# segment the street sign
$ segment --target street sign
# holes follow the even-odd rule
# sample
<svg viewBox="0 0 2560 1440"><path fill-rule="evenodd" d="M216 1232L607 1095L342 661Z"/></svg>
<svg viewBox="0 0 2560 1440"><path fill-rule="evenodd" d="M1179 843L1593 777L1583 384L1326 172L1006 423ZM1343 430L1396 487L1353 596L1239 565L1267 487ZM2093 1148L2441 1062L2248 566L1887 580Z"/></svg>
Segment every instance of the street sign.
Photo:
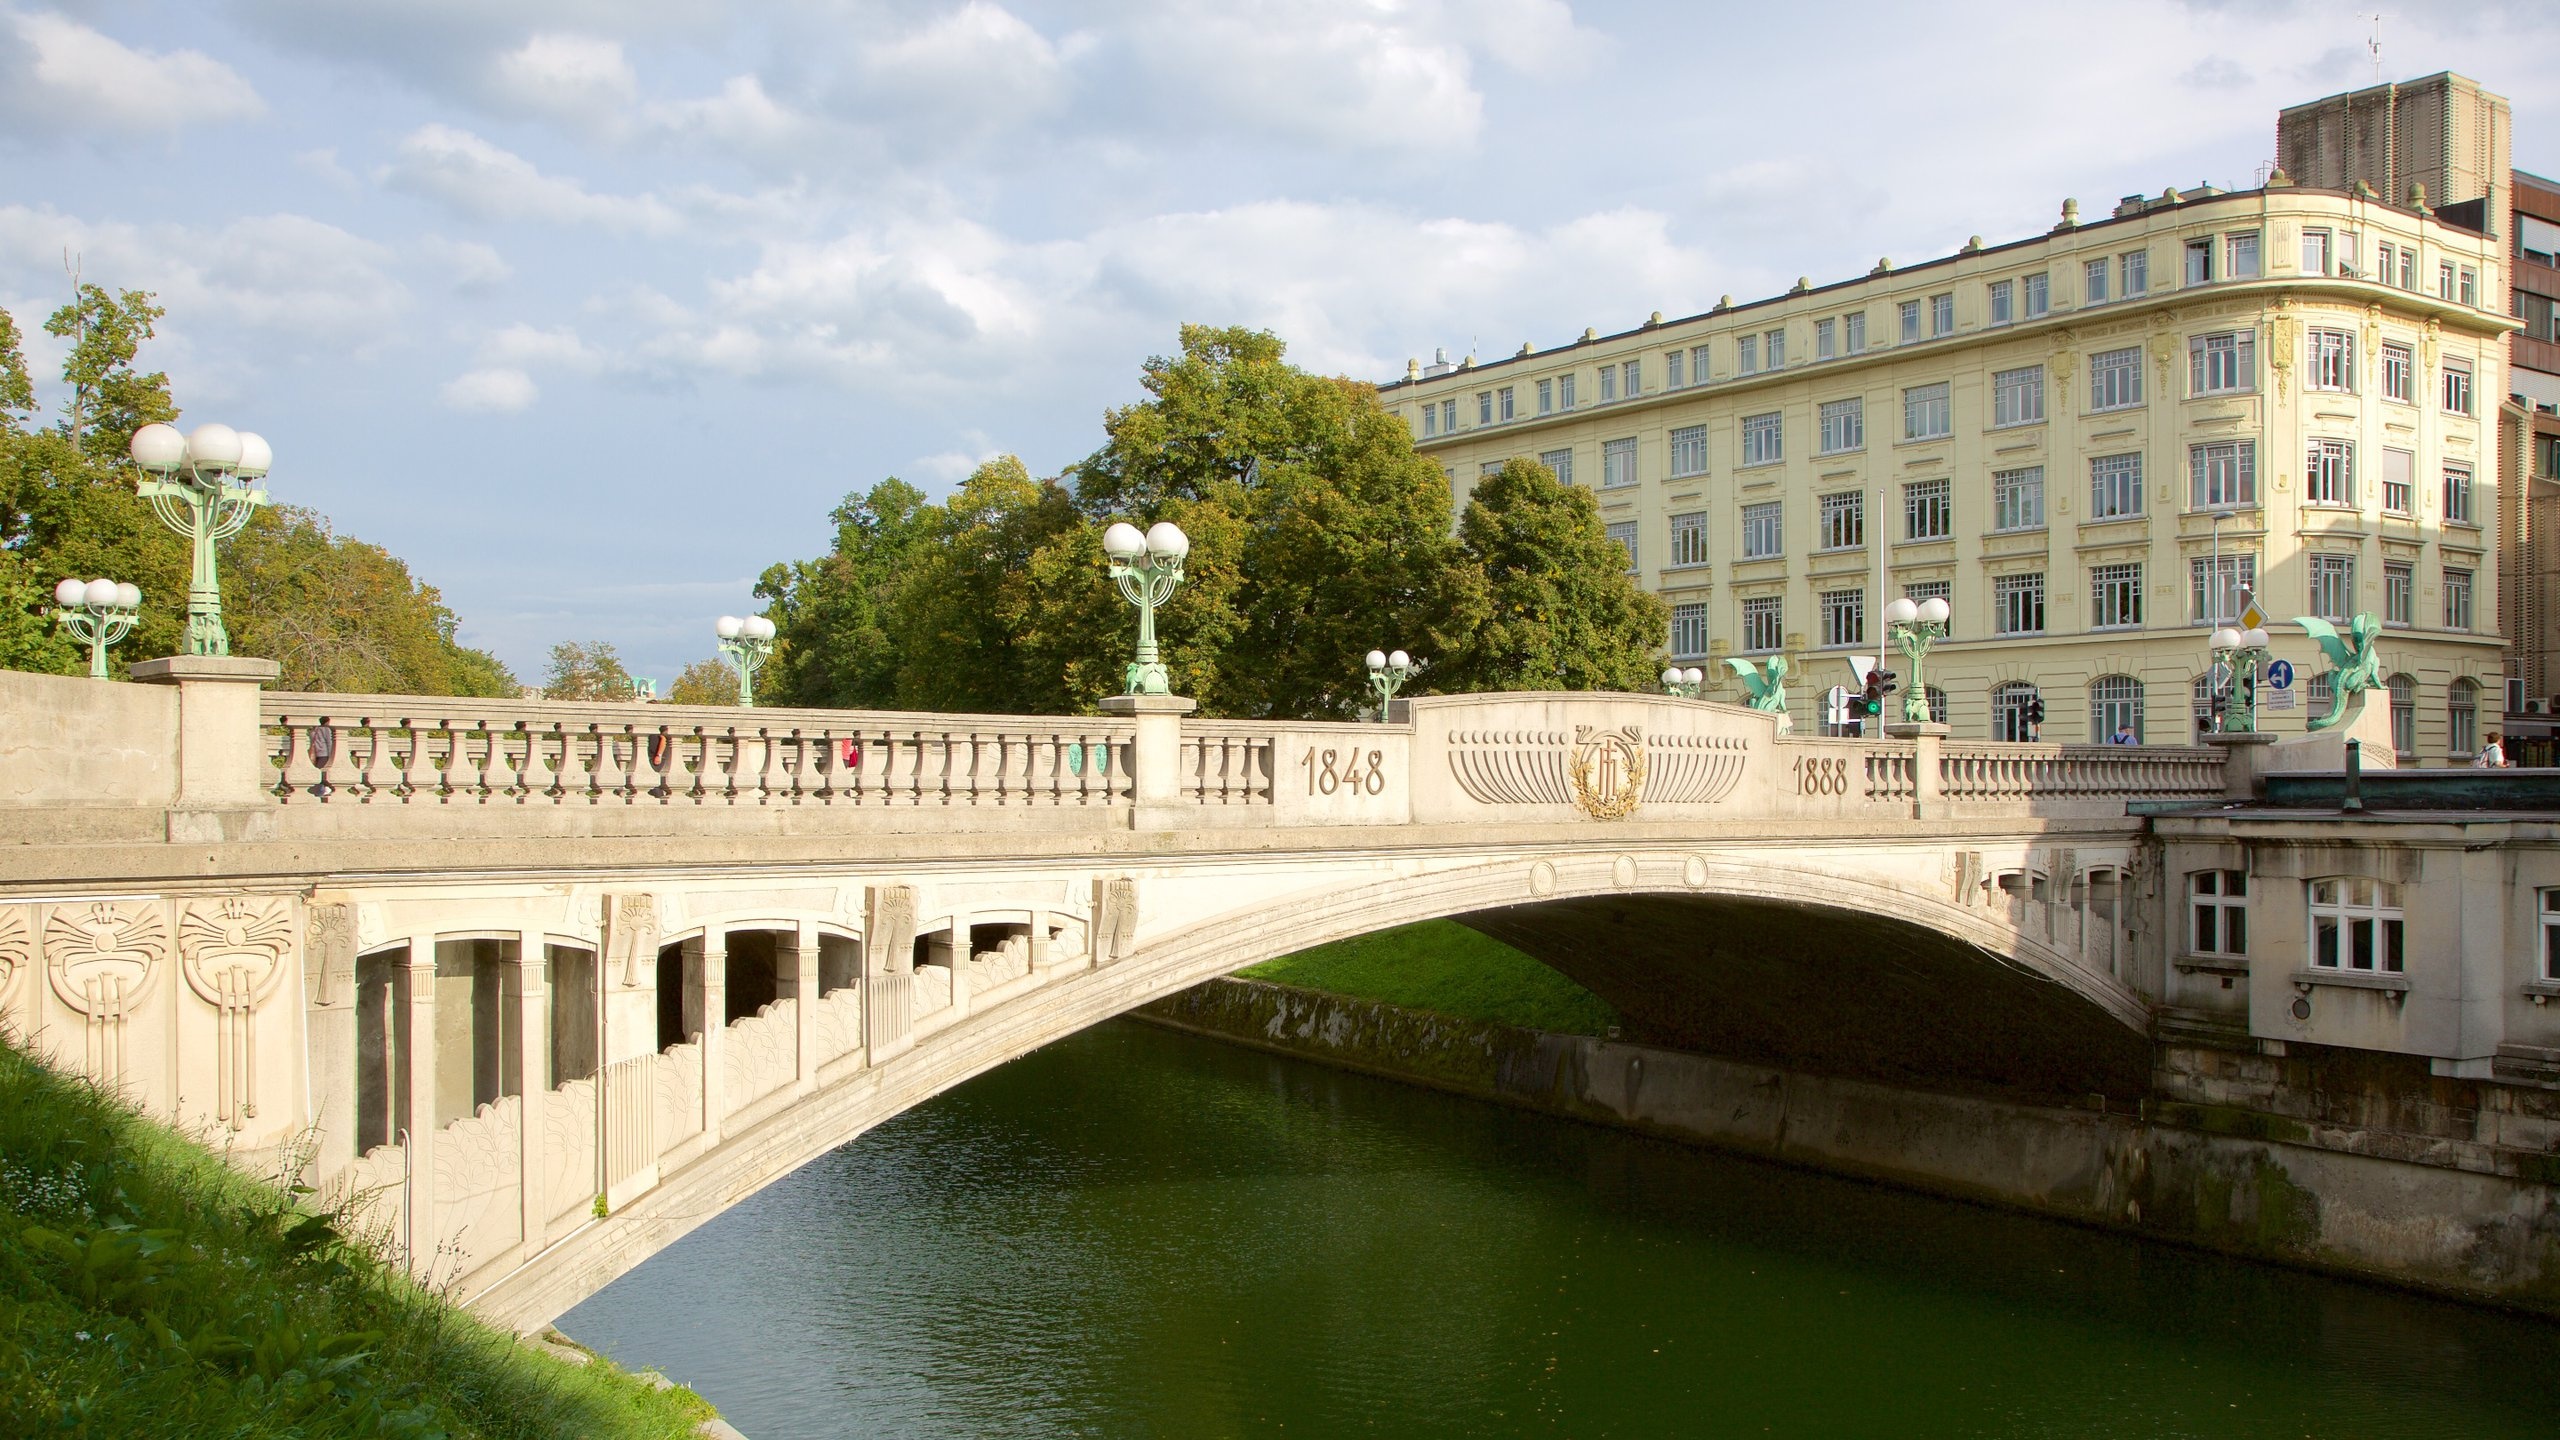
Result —
<svg viewBox="0 0 2560 1440"><path fill-rule="evenodd" d="M1863 690L1869 673L1877 663L1874 657L1861 654L1853 653L1843 657L1851 668L1856 679L1857 688Z"/></svg>
<svg viewBox="0 0 2560 1440"><path fill-rule="evenodd" d="M2271 688L2262 692L2258 698L2256 708L2261 711L2289 711L2296 708L2296 691L2290 688Z"/></svg>
<svg viewBox="0 0 2560 1440"><path fill-rule="evenodd" d="M1851 722L1850 702L1854 693L1844 687L1835 686L1826 694L1826 722L1833 726L1843 726Z"/></svg>
<svg viewBox="0 0 2560 1440"><path fill-rule="evenodd" d="M2265 628L2268 619L2253 598L2244 609L2237 622L2239 627L2244 630Z"/></svg>
<svg viewBox="0 0 2560 1440"><path fill-rule="evenodd" d="M2278 690L2289 690L2295 679L2295 670L2289 662L2280 659L2271 662L2264 673L2269 686Z"/></svg>

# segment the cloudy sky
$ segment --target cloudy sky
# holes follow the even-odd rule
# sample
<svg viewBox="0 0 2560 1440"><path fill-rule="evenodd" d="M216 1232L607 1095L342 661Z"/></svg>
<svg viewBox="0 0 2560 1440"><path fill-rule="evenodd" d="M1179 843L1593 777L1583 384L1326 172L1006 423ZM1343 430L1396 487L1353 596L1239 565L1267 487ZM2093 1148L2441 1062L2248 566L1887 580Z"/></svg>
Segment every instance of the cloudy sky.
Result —
<svg viewBox="0 0 2560 1440"><path fill-rule="evenodd" d="M1102 410L1135 397L1138 368L1187 319L1275 328L1303 364L1384 380L1436 345L1493 355L1745 297L2045 228L2067 194L2093 209L2171 184L2250 185L2270 156L2277 108L2372 80L2357 3L1749 5L1519 0L823 0L0 0L0 304L31 330L64 298L66 250L96 284L154 290L170 310L154 352L190 415L261 430L279 456L269 489L403 555L463 616L463 633L535 679L553 641L601 638L661 679L709 651L712 617L744 608L762 567L821 548L835 500L892 473L939 493L983 456L1010 451L1052 474L1097 445ZM2513 97L2519 165L2560 174L2560 33L2540 3L2398 4L2382 28L2387 76L2462 70Z"/></svg>

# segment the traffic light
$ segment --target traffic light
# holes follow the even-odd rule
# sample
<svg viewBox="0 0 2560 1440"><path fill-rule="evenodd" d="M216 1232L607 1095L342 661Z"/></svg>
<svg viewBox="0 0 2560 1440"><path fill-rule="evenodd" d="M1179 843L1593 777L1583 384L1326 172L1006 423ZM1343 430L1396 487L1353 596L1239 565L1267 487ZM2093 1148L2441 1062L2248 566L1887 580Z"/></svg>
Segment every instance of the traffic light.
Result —
<svg viewBox="0 0 2560 1440"><path fill-rule="evenodd" d="M2030 725L2040 727L2045 721L2045 706L2040 696L2030 700L2026 708L2026 718Z"/></svg>
<svg viewBox="0 0 2560 1440"><path fill-rule="evenodd" d="M1853 703L1854 713L1861 717L1877 717L1883 714L1885 697L1898 688L1895 672L1878 668L1869 671L1862 693Z"/></svg>

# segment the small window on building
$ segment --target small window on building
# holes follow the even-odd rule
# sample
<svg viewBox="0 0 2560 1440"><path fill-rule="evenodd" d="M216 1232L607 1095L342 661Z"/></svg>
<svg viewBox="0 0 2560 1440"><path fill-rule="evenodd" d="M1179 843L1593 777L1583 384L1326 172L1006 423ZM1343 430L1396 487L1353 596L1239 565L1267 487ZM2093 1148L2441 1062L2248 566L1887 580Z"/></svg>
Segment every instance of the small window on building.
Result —
<svg viewBox="0 0 2560 1440"><path fill-rule="evenodd" d="M1783 602L1781 597L1751 597L1741 601L1741 637L1743 650L1753 653L1769 653L1781 649L1784 643Z"/></svg>
<svg viewBox="0 0 2560 1440"><path fill-rule="evenodd" d="M2185 264L2185 284L2192 286L2204 284L2212 280L2214 273L2214 240L2209 236L2186 241L2184 248Z"/></svg>
<svg viewBox="0 0 2560 1440"><path fill-rule="evenodd" d="M1816 358L1824 360L1834 358L1838 354L1835 321L1829 318L1822 318L1815 321Z"/></svg>
<svg viewBox="0 0 2560 1440"><path fill-rule="evenodd" d="M2233 279L2255 278L2261 273L2260 234L2255 231L2228 234L2225 242L2226 274Z"/></svg>
<svg viewBox="0 0 2560 1440"><path fill-rule="evenodd" d="M2310 960L2313 968L2373 973L2400 973L2404 970L2403 917L2397 885L2359 877L2339 877L2309 881Z"/></svg>
<svg viewBox="0 0 2560 1440"><path fill-rule="evenodd" d="M1708 468L1708 426L1702 424L1677 428L1669 432L1670 475L1675 478L1685 478L1705 474Z"/></svg>
<svg viewBox="0 0 2560 1440"><path fill-rule="evenodd" d="M1476 399L1478 415L1477 424L1480 426L1493 424L1495 413L1493 391L1478 392Z"/></svg>
<svg viewBox="0 0 2560 1440"><path fill-rule="evenodd" d="M2469 362L2447 359L2442 368L2442 408L2447 413L2469 415L2473 413L2473 374Z"/></svg>
<svg viewBox="0 0 2560 1440"><path fill-rule="evenodd" d="M1921 337L1921 301L1904 301L1898 305L1901 342L1906 344L1917 342Z"/></svg>
<svg viewBox="0 0 2560 1440"><path fill-rule="evenodd" d="M1664 355L1665 388L1677 390L1685 385L1685 351L1673 350Z"/></svg>
<svg viewBox="0 0 2560 1440"><path fill-rule="evenodd" d="M1780 412L1767 412L1743 417L1740 433L1741 443L1741 465L1748 466L1775 463L1783 459L1782 416Z"/></svg>
<svg viewBox="0 0 2560 1440"><path fill-rule="evenodd" d="M1573 452L1568 448L1540 453L1540 460L1555 476L1559 483L1568 487L1574 484Z"/></svg>
<svg viewBox="0 0 2560 1440"><path fill-rule="evenodd" d="M2093 457L2090 463L2091 471L2090 519L2095 520L2116 519L2139 515L2143 512L2142 482L2143 472L2141 452Z"/></svg>
<svg viewBox="0 0 2560 1440"><path fill-rule="evenodd" d="M1948 539L1952 533L1951 500L1951 482L1944 477L1909 483L1904 486L1906 540Z"/></svg>
<svg viewBox="0 0 2560 1440"><path fill-rule="evenodd" d="M2322 618L2343 622L2352 619L2355 557L2351 555L2314 554L2308 557L2308 600L2313 613Z"/></svg>
<svg viewBox="0 0 2560 1440"><path fill-rule="evenodd" d="M1608 364L1597 368L1598 384L1597 402L1603 403L1613 402L1617 397L1617 368Z"/></svg>
<svg viewBox="0 0 2560 1440"><path fill-rule="evenodd" d="M2246 871L2216 869L2193 872L2189 875L2190 915L2189 949L2193 954L2243 956L2247 954L2247 917L2248 885Z"/></svg>
<svg viewBox="0 0 2560 1440"><path fill-rule="evenodd" d="M2256 584L2256 556L2224 554L2219 556L2199 556L2191 558L2191 622L2207 626L2225 624L2242 614Z"/></svg>
<svg viewBox="0 0 2560 1440"><path fill-rule="evenodd" d="M1755 374L1760 369L1759 354L1759 338L1755 335L1736 336L1736 373L1742 375Z"/></svg>
<svg viewBox="0 0 2560 1440"><path fill-rule="evenodd" d="M2381 499L2382 509L2389 514L2405 516L2414 514L2414 452L2387 448L2382 452L2384 464Z"/></svg>
<svg viewBox="0 0 2560 1440"><path fill-rule="evenodd" d="M1711 376L1710 361L1710 347L1704 344L1693 346L1690 352L1690 366L1691 385L1707 384Z"/></svg>
<svg viewBox="0 0 2560 1440"><path fill-rule="evenodd" d="M1989 282L1987 289L1987 323L1995 326L2009 324L2014 319L2014 282L2006 279Z"/></svg>
<svg viewBox="0 0 2560 1440"><path fill-rule="evenodd" d="M2050 311L2050 278L2048 273L2039 272L2024 277L2021 283L2024 317L2030 319L2042 317Z"/></svg>
<svg viewBox="0 0 2560 1440"><path fill-rule="evenodd" d="M1823 403L1820 407L1820 452L1826 455L1855 451L1863 448L1863 397L1850 397Z"/></svg>
<svg viewBox="0 0 2560 1440"><path fill-rule="evenodd" d="M2304 497L2306 504L2328 506L2351 507L2355 504L2353 478L2353 451L2349 441L2316 438L2308 445Z"/></svg>
<svg viewBox="0 0 2560 1440"><path fill-rule="evenodd" d="M1993 577L1994 631L2003 635L2040 634L2045 628L2045 609L2046 595L2045 576L2041 573Z"/></svg>
<svg viewBox="0 0 2560 1440"><path fill-rule="evenodd" d="M1951 434L1952 426L1950 385L1947 381L1904 389L1905 441L1944 438Z"/></svg>
<svg viewBox="0 0 2560 1440"><path fill-rule="evenodd" d="M1843 332L1844 352L1853 355L1862 353L1866 347L1866 315L1862 312L1843 316Z"/></svg>
<svg viewBox="0 0 2560 1440"><path fill-rule="evenodd" d="M1515 418L1515 392L1513 387L1503 387L1497 391L1497 416L1500 421L1508 422Z"/></svg>
<svg viewBox="0 0 2560 1440"><path fill-rule="evenodd" d="M2138 345L2097 353L2090 358L2090 408L2094 411L2110 411L2138 406L2143 403L2142 376L2142 350Z"/></svg>
<svg viewBox="0 0 2560 1440"><path fill-rule="evenodd" d="M2406 344L2387 343L2382 347L2383 361L2383 397L2387 400L2405 404L2413 402L2413 350Z"/></svg>
<svg viewBox="0 0 2560 1440"><path fill-rule="evenodd" d="M2207 442L2190 446L2191 478L2191 507L2199 510L2254 506L2257 502L2255 489L2254 440Z"/></svg>
<svg viewBox="0 0 2560 1440"><path fill-rule="evenodd" d="M2142 682L2131 676L2118 674L2099 677L2090 685L2090 743L2107 743L2122 729L2130 729L2136 744L2141 743L2144 731Z"/></svg>
<svg viewBox="0 0 2560 1440"><path fill-rule="evenodd" d="M1708 517L1705 511L1674 513L1669 517L1670 563L1674 567L1703 565L1709 562L1708 545Z"/></svg>
<svg viewBox="0 0 2560 1440"><path fill-rule="evenodd" d="M2388 677L2387 685L2389 696L2391 729L2395 751L2399 756L2414 758L2416 751L2416 727L2417 681L2403 672Z"/></svg>
<svg viewBox="0 0 2560 1440"><path fill-rule="evenodd" d="M1637 484L1637 468L1636 441L1632 436L1603 442L1603 488L1618 488Z"/></svg>
<svg viewBox="0 0 2560 1440"><path fill-rule="evenodd" d="M2539 891L2540 930L2539 951L2539 978L2545 982L2560 981L2560 888L2545 888Z"/></svg>
<svg viewBox="0 0 2560 1440"><path fill-rule="evenodd" d="M1634 521L1610 522L1605 528L1608 539L1619 544L1623 548L1626 559L1626 570L1631 574L1639 569L1639 548L1638 523Z"/></svg>
<svg viewBox="0 0 2560 1440"><path fill-rule="evenodd" d="M1764 335L1764 351L1766 368L1770 370L1783 369L1786 363L1786 332L1782 329L1772 329Z"/></svg>
<svg viewBox="0 0 2560 1440"><path fill-rule="evenodd" d="M1633 360L1623 363L1623 374L1625 393L1628 398L1634 398L1642 394L1641 369L1641 360Z"/></svg>
<svg viewBox="0 0 2560 1440"><path fill-rule="evenodd" d="M1422 408L1422 435L1426 438L1436 437L1438 433L1438 406L1426 403Z"/></svg>
<svg viewBox="0 0 2560 1440"><path fill-rule="evenodd" d="M2040 694L2033 685L2025 682L2009 682L1996 687L1992 693L1992 736L1994 740L2009 743L2027 743L2035 740L2036 716L2041 706Z"/></svg>
<svg viewBox="0 0 2560 1440"><path fill-rule="evenodd" d="M1543 416L1554 412L1554 382L1550 379L1537 381L1537 397L1538 413Z"/></svg>
<svg viewBox="0 0 2560 1440"><path fill-rule="evenodd" d="M2413 623L2414 566L2407 562L2385 562L2384 622L2392 626L2407 626Z"/></svg>
<svg viewBox="0 0 2560 1440"><path fill-rule="evenodd" d="M1954 295L1950 292L1932 296L1930 300L1931 326L1930 332L1933 338L1952 334L1955 328Z"/></svg>
<svg viewBox="0 0 2560 1440"><path fill-rule="evenodd" d="M1823 645L1831 647L1844 647L1864 644L1864 592L1862 588L1824 592L1821 596Z"/></svg>
<svg viewBox="0 0 2560 1440"><path fill-rule="evenodd" d="M1950 581L1926 581L1911 583L1905 586L1905 594L1917 604L1922 604L1933 598L1949 602L1951 612L1950 619L1945 625L1941 638L1953 638L1952 586ZM1942 696L1935 703L1942 711L1944 702ZM1943 723L1943 713L1937 719Z"/></svg>
<svg viewBox="0 0 2560 1440"><path fill-rule="evenodd" d="M1745 505L1742 511L1743 559L1753 559L1775 557L1783 554L1782 502L1771 501Z"/></svg>
<svg viewBox="0 0 2560 1440"><path fill-rule="evenodd" d="M2044 397L2045 371L2041 365L1996 372L1993 378L1993 426L2000 427L2042 422L2045 418Z"/></svg>
<svg viewBox="0 0 2560 1440"><path fill-rule="evenodd" d="M2120 255L2121 293L2126 299L2147 294L2147 251L2135 250Z"/></svg>
<svg viewBox="0 0 2560 1440"><path fill-rule="evenodd" d="M1707 655L1709 646L1708 607L1703 601L1674 604L1671 616L1670 651L1675 658L1689 659Z"/></svg>
<svg viewBox="0 0 2560 1440"><path fill-rule="evenodd" d="M2000 531L2042 528L2045 523L2043 467L2036 466L1993 472L1993 530Z"/></svg>
<svg viewBox="0 0 2560 1440"><path fill-rule="evenodd" d="M2083 303L2093 305L2106 302L2109 298L2110 266L2108 260L2101 258L2086 262L2084 266L2084 284Z"/></svg>
<svg viewBox="0 0 2560 1440"><path fill-rule="evenodd" d="M2448 688L2447 710L2448 730L2448 751L2455 756L2469 757L2478 751L2477 709L2478 685L2468 678L2455 679Z"/></svg>
<svg viewBox="0 0 2560 1440"><path fill-rule="evenodd" d="M2473 503L2473 469L2468 465L2448 462L2443 468L2443 518L2448 524L2477 524Z"/></svg>
<svg viewBox="0 0 2560 1440"><path fill-rule="evenodd" d="M2142 623L2142 593L2143 567L2139 562L2092 567L2090 574L2092 609L2092 626L2099 629L2138 628Z"/></svg>
<svg viewBox="0 0 2560 1440"><path fill-rule="evenodd" d="M1565 374L1557 378L1559 409L1570 412L1577 407L1577 374Z"/></svg>
<svg viewBox="0 0 2560 1440"><path fill-rule="evenodd" d="M2449 630L2466 633L2474 628L2474 574L2472 570L2447 567L2444 571L2445 627Z"/></svg>
<svg viewBox="0 0 2560 1440"><path fill-rule="evenodd" d="M2352 393L2354 389L2354 337L2351 331L2313 327L2309 332L2304 380L2306 387L2317 390Z"/></svg>
<svg viewBox="0 0 2560 1440"><path fill-rule="evenodd" d="M1818 548L1828 550L1854 548L1864 545L1863 522L1864 493L1859 490L1822 495L1820 499Z"/></svg>
<svg viewBox="0 0 2560 1440"><path fill-rule="evenodd" d="M2245 392L2255 389L2255 333L2244 330L2195 336L2190 341L2191 394L2198 395Z"/></svg>
<svg viewBox="0 0 2560 1440"><path fill-rule="evenodd" d="M2324 228L2306 228L2301 232L2301 269L2306 276L2325 276L2331 273L2331 232Z"/></svg>

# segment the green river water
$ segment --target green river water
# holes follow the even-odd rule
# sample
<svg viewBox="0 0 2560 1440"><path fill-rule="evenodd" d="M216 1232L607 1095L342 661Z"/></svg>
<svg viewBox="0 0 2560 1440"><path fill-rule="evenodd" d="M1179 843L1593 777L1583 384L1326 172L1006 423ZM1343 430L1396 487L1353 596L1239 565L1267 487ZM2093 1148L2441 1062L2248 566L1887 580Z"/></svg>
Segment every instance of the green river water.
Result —
<svg viewBox="0 0 2560 1440"><path fill-rule="evenodd" d="M706 1393L751 1440L869 1437L1567 1436L2560 1437L2560 1326L1779 1168L1496 1107L1118 1021L986 1075L864 1136L727 1212L563 1318L562 1329L633 1367L656 1367Z"/></svg>

